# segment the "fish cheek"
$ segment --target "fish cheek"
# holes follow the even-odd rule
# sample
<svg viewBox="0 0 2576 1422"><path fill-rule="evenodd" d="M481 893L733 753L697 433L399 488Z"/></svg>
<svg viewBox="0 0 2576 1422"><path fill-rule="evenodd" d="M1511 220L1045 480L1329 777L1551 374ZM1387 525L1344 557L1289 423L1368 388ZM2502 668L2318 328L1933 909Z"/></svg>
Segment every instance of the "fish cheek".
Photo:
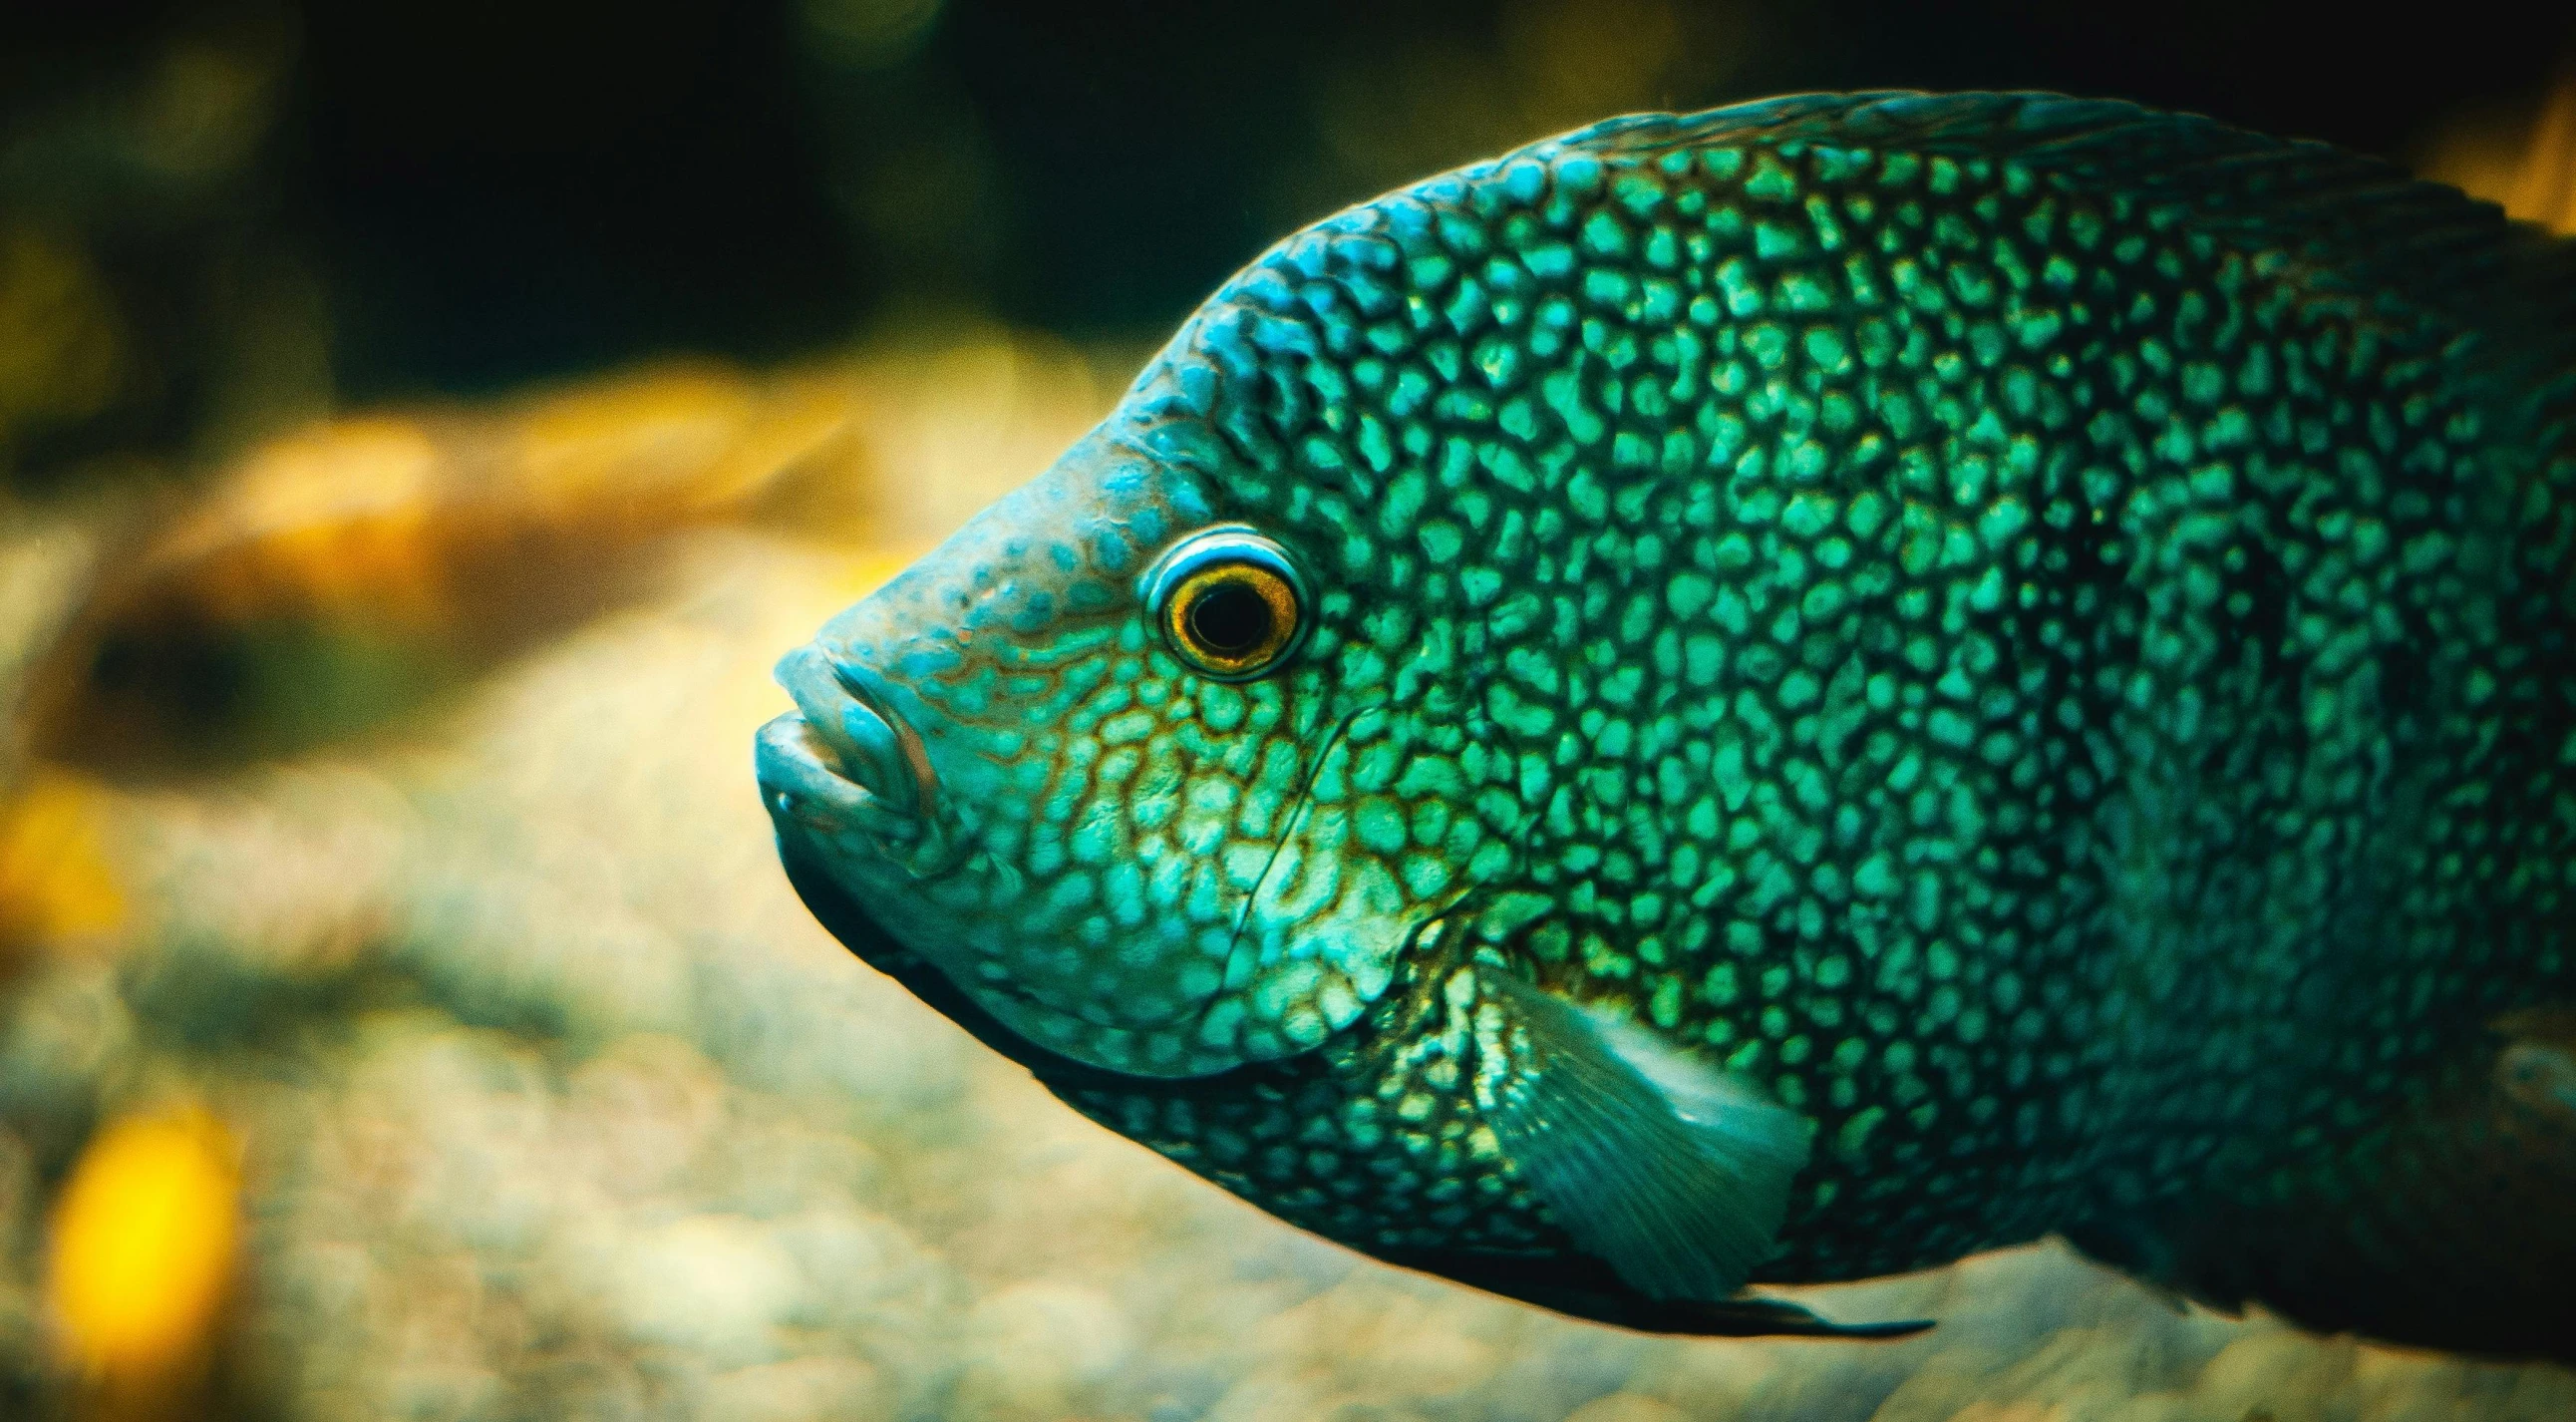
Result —
<svg viewBox="0 0 2576 1422"><path fill-rule="evenodd" d="M977 848L954 883L923 884L921 893L956 898L955 921L972 926L949 951L983 970L997 1016L1038 1008L1089 1027L1136 1037L1118 1046L1118 1062L1197 1072L1233 1064L1230 1037L1204 1040L1199 1021L1226 985L1228 959L1247 895L1256 889L1292 807L1298 779L1295 740L1278 730L1275 704L1252 715L1254 698L1235 688L1219 688L1229 734L1211 734L1202 698L1166 659L1121 639L1090 663L1064 662L1044 683L1024 672L1000 678L975 709L984 719L1012 729L942 763L978 768L951 778L973 792ZM1048 1045L1108 1065L1096 1043L1049 1034ZM1014 687L1027 689L1017 704L1003 699ZM953 733L943 748L965 748Z"/></svg>
<svg viewBox="0 0 2576 1422"><path fill-rule="evenodd" d="M1247 786L1247 809L1276 828L1256 882L1242 903L1240 931L1227 962L1229 995L1212 1010L1207 1026L1211 1038L1231 1036L1250 1059L1272 1059L1309 1049L1351 1025L1389 990L1411 938L1442 911L1458 876L1415 848L1403 809L1386 791L1407 739L1401 723L1373 704L1338 716L1294 763L1275 762Z"/></svg>

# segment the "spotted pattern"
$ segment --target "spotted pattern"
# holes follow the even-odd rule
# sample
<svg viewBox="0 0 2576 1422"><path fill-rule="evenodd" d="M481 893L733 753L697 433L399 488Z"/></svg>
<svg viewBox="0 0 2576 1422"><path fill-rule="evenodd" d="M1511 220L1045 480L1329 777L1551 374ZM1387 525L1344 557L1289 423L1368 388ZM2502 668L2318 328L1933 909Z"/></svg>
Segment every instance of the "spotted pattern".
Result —
<svg viewBox="0 0 2576 1422"><path fill-rule="evenodd" d="M1370 1250L1565 1248L1476 1118L1477 1090L1512 1065L1462 965L1498 963L1578 1000L1614 1006L1810 1119L1816 1146L1769 1278L1873 1275L2063 1228L2133 1266L2170 1273L2171 1221L2320 1188L2416 1087L2467 1059L2498 1012L2576 997L2576 658L2569 655L2576 515L2576 262L2509 234L2491 212L2344 155L2114 105L1981 97L1802 101L1614 121L1357 206L1283 242L1215 295L1141 379L1101 437L1128 465L1079 449L1058 472L1107 509L1042 533L1072 581L1008 580L1015 641L980 641L907 687L936 754L980 754L975 871L905 890L959 921L1006 918L973 972L1070 1005L1048 1046L1090 1060L1227 1069L1196 1093L1060 1087L1081 1109L1287 1217ZM1285 672L1241 686L1188 677L1116 583L1164 540L1210 520L1241 520L1290 548L1317 592L1309 641ZM976 576L972 546L933 557L925 587ZM873 615L938 641L920 594Z"/></svg>

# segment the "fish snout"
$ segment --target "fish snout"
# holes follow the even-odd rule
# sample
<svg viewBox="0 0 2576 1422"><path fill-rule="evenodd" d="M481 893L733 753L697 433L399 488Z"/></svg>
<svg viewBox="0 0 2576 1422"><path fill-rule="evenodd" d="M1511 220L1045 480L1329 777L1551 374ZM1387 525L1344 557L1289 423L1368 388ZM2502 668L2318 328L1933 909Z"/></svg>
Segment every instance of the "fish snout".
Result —
<svg viewBox="0 0 2576 1422"><path fill-rule="evenodd" d="M800 708L765 725L756 742L756 764L772 814L828 836L856 831L876 842L881 853L917 876L936 872L951 860L939 796L939 781L920 736L898 711L891 687L873 672L833 656L825 648L809 644L782 660L775 675Z"/></svg>
<svg viewBox="0 0 2576 1422"><path fill-rule="evenodd" d="M819 736L838 754L843 773L889 808L908 813L928 813L936 803L938 783L920 736L895 708L891 686L866 667L835 657L822 646L810 645L791 654L779 667L779 677Z"/></svg>

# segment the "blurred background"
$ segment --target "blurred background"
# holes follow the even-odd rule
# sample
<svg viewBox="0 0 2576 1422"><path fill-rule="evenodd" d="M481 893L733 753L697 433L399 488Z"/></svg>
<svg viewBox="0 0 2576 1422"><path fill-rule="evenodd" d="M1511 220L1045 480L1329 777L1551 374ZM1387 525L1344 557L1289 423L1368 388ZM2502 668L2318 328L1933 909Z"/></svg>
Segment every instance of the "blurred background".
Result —
<svg viewBox="0 0 2576 1422"><path fill-rule="evenodd" d="M2044 1245L1814 1297L1830 1313L1944 1320L1901 1345L1689 1343L1585 1327L1374 1265L1287 1229L1079 1118L833 945L783 885L748 773L750 731L783 705L768 661L1096 421L1155 344L1223 276L1289 229L1405 180L1607 114L1812 89L2038 87L2133 98L2381 152L2562 230L2576 230L2576 12L2456 2L2391 21L2257 3L1919 5L1892 0L1480 0L1239 6L919 0L89 4L0 6L0 1418L1342 1419L2562 1418L2576 1414L2576 1377L2370 1348L2173 1307Z"/></svg>

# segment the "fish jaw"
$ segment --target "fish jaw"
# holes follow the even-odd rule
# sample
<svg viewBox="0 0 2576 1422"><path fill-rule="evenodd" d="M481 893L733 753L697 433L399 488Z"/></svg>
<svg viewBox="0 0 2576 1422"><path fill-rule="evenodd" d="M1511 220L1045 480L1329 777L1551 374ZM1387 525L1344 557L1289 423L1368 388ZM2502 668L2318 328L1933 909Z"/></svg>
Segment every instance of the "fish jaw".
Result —
<svg viewBox="0 0 2576 1422"><path fill-rule="evenodd" d="M1047 924L1024 911L1024 874L975 840L972 826L957 815L918 733L894 705L898 692L879 677L837 662L822 646L809 644L781 660L777 676L800 707L765 724L755 740L755 770L784 856L814 866L877 929L924 960L1016 1036L1087 1065L1134 1075L1203 1076L1239 1064L1234 1058L1156 1045L1179 1037L1121 1021L1115 1000L1096 1002L1051 986L1031 961L1048 957Z"/></svg>

